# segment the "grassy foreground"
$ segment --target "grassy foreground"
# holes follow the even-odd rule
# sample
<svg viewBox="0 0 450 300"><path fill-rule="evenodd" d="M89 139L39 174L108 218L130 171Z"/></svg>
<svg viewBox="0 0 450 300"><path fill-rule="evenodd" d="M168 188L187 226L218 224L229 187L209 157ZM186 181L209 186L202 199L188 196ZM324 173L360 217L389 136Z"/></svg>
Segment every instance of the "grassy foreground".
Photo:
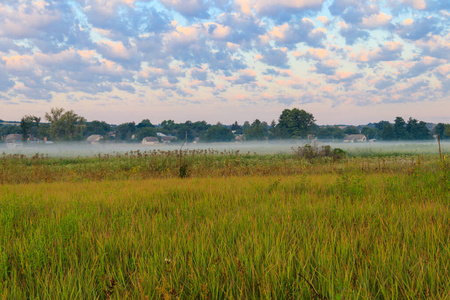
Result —
<svg viewBox="0 0 450 300"><path fill-rule="evenodd" d="M20 172L33 172L33 164L12 164L4 158L0 198L0 297L7 299L156 299L387 299L450 299L450 175L448 163L435 156L415 157L345 159L339 162L253 156L220 156L190 161L191 178L178 178L175 168L159 177L144 169L120 169L116 172L103 171L103 177L80 177L79 171L95 163L104 170L114 169L116 161L91 159L79 164L75 161L49 164L38 158L45 174L52 176L68 166L76 170L70 175L25 181ZM268 170L264 177L248 170ZM243 161L254 161L246 166ZM206 162L210 163L209 176Z"/></svg>

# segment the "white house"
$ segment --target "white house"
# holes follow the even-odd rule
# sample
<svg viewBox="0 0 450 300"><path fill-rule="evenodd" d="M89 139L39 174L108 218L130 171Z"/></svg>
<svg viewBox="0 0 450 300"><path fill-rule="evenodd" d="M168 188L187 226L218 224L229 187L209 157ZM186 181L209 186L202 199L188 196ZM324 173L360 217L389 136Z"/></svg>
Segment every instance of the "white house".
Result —
<svg viewBox="0 0 450 300"><path fill-rule="evenodd" d="M94 135L90 135L86 140L86 142L90 143L91 144L97 144L104 138L101 135L95 134Z"/></svg>
<svg viewBox="0 0 450 300"><path fill-rule="evenodd" d="M346 134L344 138L344 142L351 142L349 143L358 142L366 142L367 140L366 136L362 134Z"/></svg>

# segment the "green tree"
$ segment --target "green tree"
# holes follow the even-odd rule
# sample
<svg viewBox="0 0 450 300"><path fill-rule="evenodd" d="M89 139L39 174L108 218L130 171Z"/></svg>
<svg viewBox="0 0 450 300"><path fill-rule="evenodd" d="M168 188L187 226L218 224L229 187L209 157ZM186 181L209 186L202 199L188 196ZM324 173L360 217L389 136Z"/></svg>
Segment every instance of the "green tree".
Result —
<svg viewBox="0 0 450 300"><path fill-rule="evenodd" d="M434 128L432 133L436 135L439 134L440 139L449 139L450 137L450 124L438 123Z"/></svg>
<svg viewBox="0 0 450 300"><path fill-rule="evenodd" d="M234 121L236 122L231 125L231 130L235 133L233 134L239 135L244 133L243 128L243 127L239 125L237 121Z"/></svg>
<svg viewBox="0 0 450 300"><path fill-rule="evenodd" d="M132 137L136 130L136 124L133 122L129 122L127 123L123 123L117 126L116 133L116 139L124 141L129 141L133 138Z"/></svg>
<svg viewBox="0 0 450 300"><path fill-rule="evenodd" d="M85 118L78 115L71 110L65 112L63 108L52 108L50 112L45 114L46 120L50 122L50 128L49 132L52 139L58 141L64 140L67 141L74 140L78 140L82 138L83 134L84 124L87 120Z"/></svg>
<svg viewBox="0 0 450 300"><path fill-rule="evenodd" d="M360 134L360 129L359 131L358 127L354 126L348 126L344 129L344 133L347 134Z"/></svg>
<svg viewBox="0 0 450 300"><path fill-rule="evenodd" d="M150 121L149 119L145 119L143 120L137 125L135 126L139 129L146 127L154 127L154 126Z"/></svg>
<svg viewBox="0 0 450 300"><path fill-rule="evenodd" d="M277 133L277 126L275 120L272 120L272 121L268 130L268 138L271 139L276 139L278 134Z"/></svg>
<svg viewBox="0 0 450 300"><path fill-rule="evenodd" d="M50 124L48 123L41 123L37 129L36 133L36 137L42 140L50 136Z"/></svg>
<svg viewBox="0 0 450 300"><path fill-rule="evenodd" d="M204 141L209 142L225 142L234 141L236 136L232 133L231 129L226 127L219 123L216 125L214 125L209 128L206 132L204 139Z"/></svg>
<svg viewBox="0 0 450 300"><path fill-rule="evenodd" d="M312 133L316 127L315 120L312 114L309 113L304 110L300 110L296 108L292 109L293 110L286 109L281 113L277 127L278 127L278 138L306 138L308 134Z"/></svg>
<svg viewBox="0 0 450 300"><path fill-rule="evenodd" d="M376 129L380 130L378 131L381 132L383 130L384 126L390 124L390 122L388 121L381 121L379 122L374 124Z"/></svg>
<svg viewBox="0 0 450 300"><path fill-rule="evenodd" d="M450 124L446 124L445 127L444 131L444 135L443 136L448 139L450 138Z"/></svg>
<svg viewBox="0 0 450 300"><path fill-rule="evenodd" d="M379 132L380 131L376 128L374 128L366 126L362 128L361 133L365 135L367 138L368 139L374 139L378 138Z"/></svg>
<svg viewBox="0 0 450 300"><path fill-rule="evenodd" d="M427 127L425 122L421 121L420 122L416 119L412 118L409 118L408 122L406 125L406 130L408 134L409 139L416 140L421 140L432 139L432 136L430 131Z"/></svg>
<svg viewBox="0 0 450 300"><path fill-rule="evenodd" d="M266 122L262 122L258 119L256 119L246 130L244 133L245 135L245 139L250 141L251 140L263 140L266 138L268 131L268 125Z"/></svg>
<svg viewBox="0 0 450 300"><path fill-rule="evenodd" d="M175 122L172 120L165 120L161 123L161 127L166 131L169 133L173 133L173 130L175 130L176 126Z"/></svg>
<svg viewBox="0 0 450 300"><path fill-rule="evenodd" d="M194 141L195 138L193 130L191 128L190 124L183 124L177 127L176 133L177 141L184 143L187 137L187 142L191 142Z"/></svg>
<svg viewBox="0 0 450 300"><path fill-rule="evenodd" d="M389 123L384 123L384 125L381 132L381 136L382 140L389 141L389 140L393 140L395 139L395 135L394 126L388 122Z"/></svg>
<svg viewBox="0 0 450 300"><path fill-rule="evenodd" d="M344 131L336 125L332 126L328 126L318 128L316 133L318 138L321 139L343 139L343 138L345 135Z"/></svg>
<svg viewBox="0 0 450 300"><path fill-rule="evenodd" d="M408 133L406 129L406 123L402 117L396 117L395 121L394 122L394 134L396 139L400 140L404 140L409 139Z"/></svg>
<svg viewBox="0 0 450 300"><path fill-rule="evenodd" d="M42 119L35 116L29 115L23 116L20 122L20 126L22 134L22 137L23 141L27 141L27 138L28 140L30 134L32 134L32 130L34 129L34 135L36 135L37 130L39 126L41 120Z"/></svg>
<svg viewBox="0 0 450 300"><path fill-rule="evenodd" d="M111 126L105 122L103 121L94 120L94 121L86 123L86 125L85 136L89 136L95 134L101 135L104 136L109 132L111 131Z"/></svg>
<svg viewBox="0 0 450 300"><path fill-rule="evenodd" d="M153 127L144 127L139 130L138 130L136 134L136 138L138 141L142 141L143 138L152 136L155 137L157 136L157 133L155 128Z"/></svg>

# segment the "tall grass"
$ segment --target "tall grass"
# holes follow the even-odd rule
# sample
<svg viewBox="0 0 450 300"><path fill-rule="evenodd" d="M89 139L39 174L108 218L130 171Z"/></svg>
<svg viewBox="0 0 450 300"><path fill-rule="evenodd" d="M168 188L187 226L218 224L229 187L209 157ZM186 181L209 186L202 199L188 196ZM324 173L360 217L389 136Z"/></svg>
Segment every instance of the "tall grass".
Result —
<svg viewBox="0 0 450 300"><path fill-rule="evenodd" d="M435 155L400 155L357 157L351 156L344 159L343 153L330 152L328 157L325 151L315 158L313 153L305 153L298 148L293 154L261 155L247 153L241 154L237 151L198 150L168 151L155 150L146 152L132 151L124 153L108 154L89 157L51 157L41 154L30 156L16 154L0 155L0 184L9 184L49 182L81 182L107 180L114 180L186 177L206 177L272 175L286 176L291 175L339 173L352 171L388 173L397 172L408 172L418 163L424 168L432 172L440 158ZM183 165L179 166L181 154Z"/></svg>
<svg viewBox="0 0 450 300"><path fill-rule="evenodd" d="M151 299L320 299L448 299L450 295L450 200L449 164L436 157L412 157L348 159L337 163L325 160L314 161L285 157L211 155L197 159L203 162L201 169L218 176L206 176L195 168L197 160L190 161L194 176L181 179L175 173L165 178L148 178L128 176L126 180L109 180L106 174L100 181L83 181L71 176L33 183L0 184L0 269L0 296L7 299L122 299L126 298ZM92 164L102 168L108 175L117 165L130 163L131 169L139 164L134 161L97 158L64 161L38 158L51 175L54 170L93 170ZM237 170L247 170L245 163L251 168L273 171L273 175L241 174ZM240 167L227 174L223 165L232 165L238 162ZM21 170L25 170L39 164L26 162Z"/></svg>

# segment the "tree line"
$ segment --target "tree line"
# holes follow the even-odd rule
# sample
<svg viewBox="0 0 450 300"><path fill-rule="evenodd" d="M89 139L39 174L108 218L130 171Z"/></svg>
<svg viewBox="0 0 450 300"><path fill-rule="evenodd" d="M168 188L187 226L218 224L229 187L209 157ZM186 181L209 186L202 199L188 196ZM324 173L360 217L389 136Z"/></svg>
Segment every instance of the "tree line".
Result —
<svg viewBox="0 0 450 300"><path fill-rule="evenodd" d="M66 111L62 108L52 108L45 116L45 123L40 118L32 115L23 116L19 125L0 126L0 136L4 136L12 133L21 134L24 141L32 137L42 140L46 138L55 141L81 141L94 134L100 135L106 140L113 140L121 142L140 142L145 137L163 135L175 136L179 142L197 140L207 142L226 142L233 141L237 138L248 141L315 138L330 140L340 140L349 134L364 134L367 139L372 139L388 141L403 140L423 140L432 139L434 135L439 134L441 139L450 139L450 124L438 123L431 132L425 122L410 117L407 122L402 117L397 117L394 122L382 121L364 126L347 126L343 129L339 126L318 126L315 122L314 116L305 110L296 108L283 110L279 117L278 122L272 121L270 125L257 119L252 122L247 121L240 125L237 121L229 126L219 123L212 125L204 121L177 123L172 120L165 120L156 126L148 119L144 119L140 123L128 122L117 125L110 125L103 121L96 120L89 122L83 117L70 110Z"/></svg>

